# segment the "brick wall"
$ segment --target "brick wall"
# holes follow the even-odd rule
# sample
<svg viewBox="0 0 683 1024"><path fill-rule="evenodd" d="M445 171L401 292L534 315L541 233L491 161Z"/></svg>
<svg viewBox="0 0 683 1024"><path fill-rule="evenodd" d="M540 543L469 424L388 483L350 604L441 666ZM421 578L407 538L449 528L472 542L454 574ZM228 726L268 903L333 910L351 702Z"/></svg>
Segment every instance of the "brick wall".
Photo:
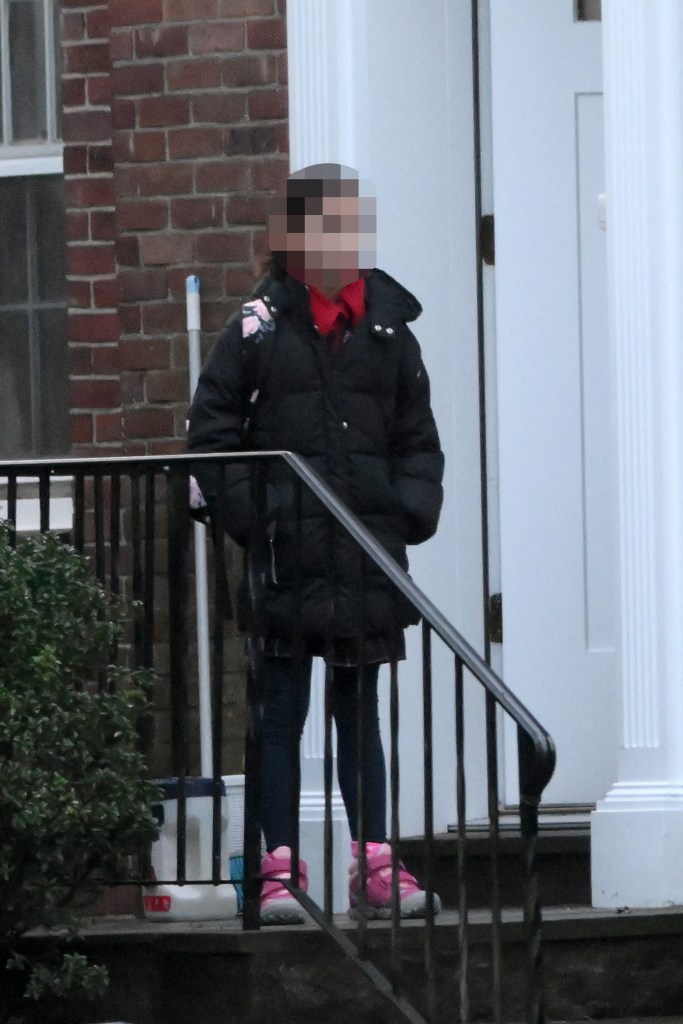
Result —
<svg viewBox="0 0 683 1024"><path fill-rule="evenodd" d="M205 352L228 315L249 292L266 248L264 221L269 194L286 178L288 139L284 0L116 0L92 5L62 0L64 60L65 154L70 288L71 434L75 453L105 454L120 449L133 453L167 452L182 449L188 396L184 293L186 275L200 275Z"/></svg>
<svg viewBox="0 0 683 1024"><path fill-rule="evenodd" d="M250 291L266 249L265 214L269 195L285 179L288 168L285 0L113 0L89 4L81 0L62 0L64 129L70 302L68 325L71 383L71 436L74 455L103 456L119 453L166 453L183 449L189 394L185 324L185 277L191 273L201 277L204 353L229 315ZM225 769L240 771L243 700L241 641L232 633L226 646ZM167 772L168 716L168 627L161 619L156 627L157 708L155 766ZM159 610L166 580L158 579ZM191 770L197 771L197 750L193 747Z"/></svg>

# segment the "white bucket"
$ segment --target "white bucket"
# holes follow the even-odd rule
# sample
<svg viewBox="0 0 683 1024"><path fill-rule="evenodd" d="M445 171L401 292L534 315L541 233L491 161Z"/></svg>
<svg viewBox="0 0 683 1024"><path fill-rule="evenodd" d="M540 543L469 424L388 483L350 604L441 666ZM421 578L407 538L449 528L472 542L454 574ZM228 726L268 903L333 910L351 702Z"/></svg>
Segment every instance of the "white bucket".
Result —
<svg viewBox="0 0 683 1024"><path fill-rule="evenodd" d="M157 921L212 920L234 917L238 910L238 900L234 885L226 883L215 886L210 884L193 884L162 884L143 887L143 904L146 918ZM186 802L186 878L191 879L210 879L212 875L213 780L209 778L187 778L185 782ZM177 876L177 778L157 781L164 794L161 810L162 822L158 839L152 845L151 860L155 878L172 879ZM240 837L243 832L243 776L228 776L223 783L221 805L221 856L222 874L227 870L230 846L235 830ZM241 808L239 803L240 789L236 782L241 778ZM233 817L232 835L230 826Z"/></svg>

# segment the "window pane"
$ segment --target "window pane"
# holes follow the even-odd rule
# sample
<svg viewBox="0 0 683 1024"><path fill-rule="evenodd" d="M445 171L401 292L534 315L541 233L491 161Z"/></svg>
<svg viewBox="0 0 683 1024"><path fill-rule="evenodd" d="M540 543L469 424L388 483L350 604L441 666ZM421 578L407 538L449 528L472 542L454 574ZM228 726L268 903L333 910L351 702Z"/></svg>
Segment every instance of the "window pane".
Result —
<svg viewBox="0 0 683 1024"><path fill-rule="evenodd" d="M601 20L602 14L601 10L602 4L602 0L578 0L577 5L577 14L578 20Z"/></svg>
<svg viewBox="0 0 683 1024"><path fill-rule="evenodd" d="M0 221L2 236L0 243L0 304L27 303L28 297L26 219L26 187L24 179L0 178Z"/></svg>
<svg viewBox="0 0 683 1024"><path fill-rule="evenodd" d="M64 455L68 450L68 382L66 328L66 309L44 310L38 316L40 342L41 370L41 423L42 443L37 454L43 456L55 456Z"/></svg>
<svg viewBox="0 0 683 1024"><path fill-rule="evenodd" d="M43 39L43 9L41 0L10 0L9 7L10 72L11 78L12 122L13 141L44 140L47 136L45 90L45 59Z"/></svg>
<svg viewBox="0 0 683 1024"><path fill-rule="evenodd" d="M4 458L20 458L32 455L28 323L28 313L0 312L0 452Z"/></svg>
<svg viewBox="0 0 683 1024"><path fill-rule="evenodd" d="M66 290L66 247L63 180L61 176L41 176L33 179L33 191L35 207L38 283L39 298L43 301L61 300L65 298Z"/></svg>

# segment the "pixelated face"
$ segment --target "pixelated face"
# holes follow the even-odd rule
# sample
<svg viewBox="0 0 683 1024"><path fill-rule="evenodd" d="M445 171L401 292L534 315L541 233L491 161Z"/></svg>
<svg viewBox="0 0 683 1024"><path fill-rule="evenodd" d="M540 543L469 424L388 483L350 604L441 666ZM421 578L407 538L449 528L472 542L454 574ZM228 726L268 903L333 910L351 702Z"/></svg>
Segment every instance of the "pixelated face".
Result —
<svg viewBox="0 0 683 1024"><path fill-rule="evenodd" d="M374 199L359 194L358 179L349 180L332 177L291 181L272 201L268 225L270 247L275 257L292 276L329 294L334 294L347 284L363 276L375 265L376 212Z"/></svg>

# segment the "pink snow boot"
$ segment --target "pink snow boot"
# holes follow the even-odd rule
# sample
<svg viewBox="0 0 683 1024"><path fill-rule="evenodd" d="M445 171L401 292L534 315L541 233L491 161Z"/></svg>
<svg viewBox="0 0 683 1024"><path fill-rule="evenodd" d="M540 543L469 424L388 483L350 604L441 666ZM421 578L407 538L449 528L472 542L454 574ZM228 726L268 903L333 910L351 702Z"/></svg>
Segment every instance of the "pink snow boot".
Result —
<svg viewBox="0 0 683 1024"><path fill-rule="evenodd" d="M392 883L392 865L391 848L389 844L367 843L367 877L366 900L367 916L371 919L387 919L391 917ZM427 895L403 864L399 861L399 884L400 914L401 918L425 918L427 911ZM359 888L358 842L352 841L352 854L355 859L349 870L350 877L349 892L350 906L349 915L354 919L358 917ZM441 908L441 902L437 894L433 894L434 913L438 914Z"/></svg>
<svg viewBox="0 0 683 1024"><path fill-rule="evenodd" d="M291 849L286 846L281 846L264 856L261 866L261 877L263 881L260 906L261 925L270 925L303 924L305 919L304 912L298 902L278 879L289 879L291 875ZM301 859L299 865L299 886L306 893L308 886L307 864Z"/></svg>

